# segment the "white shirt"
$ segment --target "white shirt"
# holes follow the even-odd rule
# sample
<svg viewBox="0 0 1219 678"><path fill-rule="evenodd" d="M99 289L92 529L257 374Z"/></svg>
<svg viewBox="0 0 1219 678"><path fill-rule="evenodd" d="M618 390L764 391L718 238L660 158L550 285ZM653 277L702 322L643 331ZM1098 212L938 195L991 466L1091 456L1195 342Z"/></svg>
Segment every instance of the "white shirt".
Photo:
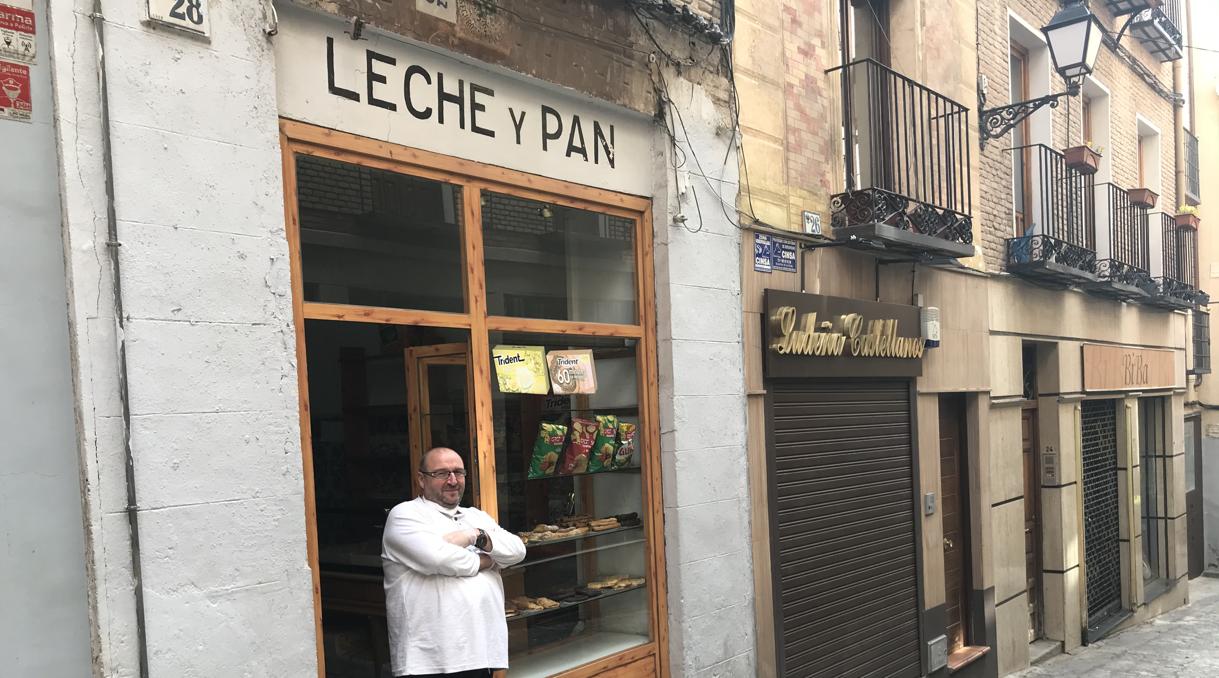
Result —
<svg viewBox="0 0 1219 678"><path fill-rule="evenodd" d="M486 513L473 507L449 509L420 497L397 505L389 512L383 534L383 566L392 672L395 676L455 672L487 668L508 668L508 649L503 587L499 569L522 561L526 548L519 537L503 529ZM478 552L474 547L462 548L442 540L443 535L462 529L483 528L493 543L489 555L496 565L480 573Z"/></svg>

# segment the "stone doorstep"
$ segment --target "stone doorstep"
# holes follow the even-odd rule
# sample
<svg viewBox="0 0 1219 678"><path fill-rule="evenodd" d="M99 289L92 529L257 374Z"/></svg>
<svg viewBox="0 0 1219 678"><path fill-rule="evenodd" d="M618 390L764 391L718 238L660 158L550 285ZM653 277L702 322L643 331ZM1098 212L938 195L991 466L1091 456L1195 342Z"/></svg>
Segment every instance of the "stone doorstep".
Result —
<svg viewBox="0 0 1219 678"><path fill-rule="evenodd" d="M1059 641L1044 639L1039 639L1029 644L1029 665L1034 666L1062 653L1063 644Z"/></svg>

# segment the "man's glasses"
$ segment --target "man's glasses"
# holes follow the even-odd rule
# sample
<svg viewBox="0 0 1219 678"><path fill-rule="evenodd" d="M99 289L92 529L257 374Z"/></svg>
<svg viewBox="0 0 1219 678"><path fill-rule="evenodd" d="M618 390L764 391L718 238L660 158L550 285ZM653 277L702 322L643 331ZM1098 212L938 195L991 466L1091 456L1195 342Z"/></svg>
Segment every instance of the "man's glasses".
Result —
<svg viewBox="0 0 1219 678"><path fill-rule="evenodd" d="M450 474L454 476L456 480L461 480L465 478L467 474L466 470L462 469L458 469L455 470L419 471L419 473L434 479L447 479Z"/></svg>

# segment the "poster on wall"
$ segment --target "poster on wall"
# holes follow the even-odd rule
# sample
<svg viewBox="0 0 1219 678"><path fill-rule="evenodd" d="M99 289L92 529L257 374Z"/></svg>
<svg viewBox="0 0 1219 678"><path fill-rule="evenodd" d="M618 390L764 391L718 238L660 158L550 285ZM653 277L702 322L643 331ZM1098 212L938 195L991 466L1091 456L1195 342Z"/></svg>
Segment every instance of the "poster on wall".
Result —
<svg viewBox="0 0 1219 678"><path fill-rule="evenodd" d="M498 386L501 393L548 394L550 386L547 370L544 347L537 346L496 345L492 350L492 355L495 366Z"/></svg>
<svg viewBox="0 0 1219 678"><path fill-rule="evenodd" d="M15 0L5 3L0 3L0 58L29 64L35 62L36 54L35 25L35 15L30 7L16 6Z"/></svg>
<svg viewBox="0 0 1219 678"><path fill-rule="evenodd" d="M0 60L0 120L12 120L24 122L30 122L32 117L32 101L30 91L30 74L28 66Z"/></svg>
<svg viewBox="0 0 1219 678"><path fill-rule="evenodd" d="M588 349L582 350L555 350L547 353L547 360L552 388L555 394L595 394L597 389L595 366L592 351Z"/></svg>

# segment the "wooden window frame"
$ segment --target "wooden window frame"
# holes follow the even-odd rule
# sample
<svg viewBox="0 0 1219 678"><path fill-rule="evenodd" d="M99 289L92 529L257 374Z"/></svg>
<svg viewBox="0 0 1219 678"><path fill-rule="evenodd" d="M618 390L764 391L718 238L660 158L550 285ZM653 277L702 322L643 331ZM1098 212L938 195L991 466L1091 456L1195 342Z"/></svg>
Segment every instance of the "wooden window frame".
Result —
<svg viewBox="0 0 1219 678"><path fill-rule="evenodd" d="M652 217L650 199L572 183L376 140L280 118L280 135L285 200L285 226L289 253L296 346L308 564L312 574L318 677L326 677L322 629L319 555L304 321L308 320L415 325L469 330L473 388L471 395L478 453L475 463L479 478L477 504L494 518L498 518L489 333L503 331L638 339L637 366L639 396L645 561L649 586L650 642L560 673L561 678L579 678L617 669L625 675L669 675L668 654L667 593L660 470L659 379L656 352ZM463 191L463 217L461 225L464 311L455 313L304 301L295 157L299 155L312 156L453 184ZM632 219L635 224L636 323L624 324L492 316L487 309L480 192L484 190Z"/></svg>
<svg viewBox="0 0 1219 678"><path fill-rule="evenodd" d="M1028 147L1031 143L1031 132L1030 121L1028 117L1016 125L1023 137L1023 150L1018 151L1022 166L1022 177L1013 177L1013 181L1021 181L1023 204L1018 207L1013 200L1013 218L1012 229L1015 237L1024 237L1027 233L1033 210L1032 195L1033 182L1031 173L1032 155ZM1021 64L1018 102L1030 99L1029 70L1029 52L1023 46L1011 41L1009 52L1009 79L1011 75L1011 57L1018 58ZM1017 213L1022 217L1022 223L1017 223Z"/></svg>

